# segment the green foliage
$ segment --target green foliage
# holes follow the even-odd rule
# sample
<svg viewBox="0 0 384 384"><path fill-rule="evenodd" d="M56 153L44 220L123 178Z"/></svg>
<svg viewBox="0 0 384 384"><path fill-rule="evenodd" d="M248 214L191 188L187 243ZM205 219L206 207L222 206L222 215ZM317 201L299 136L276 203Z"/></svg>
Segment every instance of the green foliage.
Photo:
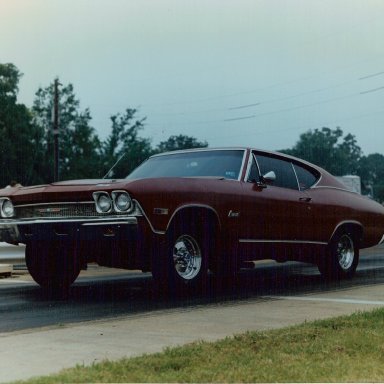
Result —
<svg viewBox="0 0 384 384"><path fill-rule="evenodd" d="M164 152L178 150L194 148L203 148L208 146L208 143L206 141L202 142L198 141L196 138L179 134L181 135L176 135L170 136L168 140L160 142L157 148L157 152Z"/></svg>
<svg viewBox="0 0 384 384"><path fill-rule="evenodd" d="M0 64L0 98L12 98L14 103L17 97L18 89L18 84L20 79L22 75L16 67L10 63L5 64Z"/></svg>
<svg viewBox="0 0 384 384"><path fill-rule="evenodd" d="M33 379L25 383L38 383L127 382L304 382L384 382L384 309L379 309L371 312L357 313L353 315L307 323L298 326L263 332L250 332L215 342L199 342L176 348L167 348L164 352L115 362L108 361L88 367L78 366L50 377Z"/></svg>
<svg viewBox="0 0 384 384"><path fill-rule="evenodd" d="M137 118L138 110L129 108L122 112L111 116L111 131L106 140L101 141L92 126L90 109L80 110L80 103L75 94L73 84L59 86L59 159L59 179L91 178L102 177L117 161L118 163L108 176L116 178L124 177L151 154L160 152L202 147L207 147L208 143L186 135L173 135L153 148L149 139L139 136L144 127L145 118ZM0 186L6 186L12 179L27 185L49 182L53 181L53 110L54 90L53 83L46 87L38 89L32 108L28 109L25 105L17 103L18 85L22 75L14 64L0 64ZM293 148L282 151L319 165L336 175L356 174L361 177L363 193L370 194L379 201L384 201L384 156L380 154L363 155L354 135L350 134L344 135L340 128L333 129L325 128L310 130L302 134Z"/></svg>
<svg viewBox="0 0 384 384"><path fill-rule="evenodd" d="M327 170L334 175L354 175L358 173L359 167L359 162L362 155L361 149L358 145L354 135L348 134L343 137L343 132L339 127L333 130L329 128L324 127L321 129L310 130L300 135L299 140L292 149L283 150L282 152L301 158L320 166Z"/></svg>
<svg viewBox="0 0 384 384"><path fill-rule="evenodd" d="M304 159L322 167L335 175L357 175L361 177L362 194L369 195L380 202L384 202L384 155L376 153L364 156L358 144L354 135L350 134L343 135L343 131L339 128L332 130L325 127L321 129L310 130L302 134L297 142L292 149L288 149L281 151L289 154Z"/></svg>
<svg viewBox="0 0 384 384"><path fill-rule="evenodd" d="M88 178L100 176L101 167L100 160L100 142L94 130L90 125L91 118L89 109L81 111L79 102L74 93L73 84L60 87L59 98L59 129L60 133L59 140L59 177L61 180L77 178ZM37 92L33 107L34 123L40 130L44 132L43 145L46 149L44 153L44 161L42 165L43 174L46 175L45 182L52 181L53 177L53 153L54 149L53 144L53 128L54 88L53 83L45 88L40 88Z"/></svg>
<svg viewBox="0 0 384 384"><path fill-rule="evenodd" d="M111 116L112 127L110 135L102 145L103 173L105 174L108 172L108 177L121 178L125 177L135 168L149 156L153 153L149 140L139 137L139 132L143 129L145 118L139 119L135 119L136 109L131 109L127 108L124 114L118 114ZM115 163L116 165L111 172L108 171Z"/></svg>
<svg viewBox="0 0 384 384"><path fill-rule="evenodd" d="M42 132L32 122L32 117L30 111L23 105L17 103L18 84L21 74L13 64L0 64L0 184L2 187L8 184L12 180L16 180L24 184L28 184L39 178L38 165L40 162Z"/></svg>

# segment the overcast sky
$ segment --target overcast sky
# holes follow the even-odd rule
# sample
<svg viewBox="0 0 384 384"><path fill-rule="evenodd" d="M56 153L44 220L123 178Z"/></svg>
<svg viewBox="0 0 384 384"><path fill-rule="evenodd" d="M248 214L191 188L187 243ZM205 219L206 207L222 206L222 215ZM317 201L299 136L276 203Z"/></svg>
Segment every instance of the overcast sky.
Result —
<svg viewBox="0 0 384 384"><path fill-rule="evenodd" d="M0 0L0 63L14 63L24 75L20 83L19 101L31 107L38 86L47 87L57 76L63 84L73 83L82 109L89 107L93 118L92 123L102 139L109 133L111 115L130 107L139 108L139 117L148 117L142 137L150 137L154 145L174 134L186 134L209 142L210 147L242 145L274 150L292 147L302 133L310 129L340 126L344 132L354 134L365 154L384 151L384 0L102 0Z"/></svg>

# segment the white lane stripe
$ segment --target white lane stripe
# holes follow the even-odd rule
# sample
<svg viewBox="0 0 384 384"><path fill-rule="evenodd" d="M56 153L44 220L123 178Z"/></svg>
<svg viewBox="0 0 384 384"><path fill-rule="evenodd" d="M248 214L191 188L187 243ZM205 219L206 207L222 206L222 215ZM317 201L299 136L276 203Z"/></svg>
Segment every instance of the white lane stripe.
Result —
<svg viewBox="0 0 384 384"><path fill-rule="evenodd" d="M270 299L288 300L299 301L304 301L327 302L341 303L350 304L357 304L376 305L380 305L384 306L384 301L369 300L353 299L331 298L324 298L305 296L263 296L263 298Z"/></svg>
<svg viewBox="0 0 384 384"><path fill-rule="evenodd" d="M1 285L5 285L26 284L35 284L35 283L31 281L19 280L14 280L0 279L0 283Z"/></svg>

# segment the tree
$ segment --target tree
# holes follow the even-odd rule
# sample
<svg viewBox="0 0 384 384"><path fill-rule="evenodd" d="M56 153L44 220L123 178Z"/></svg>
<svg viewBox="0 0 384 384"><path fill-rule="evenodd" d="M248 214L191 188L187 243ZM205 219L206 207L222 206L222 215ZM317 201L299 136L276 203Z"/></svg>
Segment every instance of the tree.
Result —
<svg viewBox="0 0 384 384"><path fill-rule="evenodd" d="M18 84L20 79L22 75L16 67L10 63L5 64L0 64L0 98L3 99L7 98L11 101L16 102L17 95L18 91Z"/></svg>
<svg viewBox="0 0 384 384"><path fill-rule="evenodd" d="M42 152L41 143L42 131L32 123L32 115L25 105L17 103L18 85L20 79L22 75L16 67L12 64L0 64L0 169L0 182L1 186L9 185L10 180L16 180L23 184L29 184L39 178L38 165L41 159L39 157Z"/></svg>
<svg viewBox="0 0 384 384"><path fill-rule="evenodd" d="M299 140L292 149L283 150L282 152L304 159L320 166L332 173L338 175L357 174L359 169L359 161L362 155L361 149L358 145L354 135L348 134L343 137L343 131L338 127L334 130L324 127L321 129L310 130L300 135Z"/></svg>
<svg viewBox="0 0 384 384"><path fill-rule="evenodd" d="M168 140L159 143L156 149L157 152L162 152L178 150L194 148L203 148L208 146L208 143L206 141L202 142L198 141L197 139L193 137L180 134L181 135L176 135L170 136Z"/></svg>
<svg viewBox="0 0 384 384"><path fill-rule="evenodd" d="M142 162L153 153L149 139L139 137L139 132L143 129L145 118L139 119L134 118L138 110L127 108L124 114L119 113L111 116L112 125L110 134L102 145L102 154L104 173L108 173L108 177L120 178L125 177ZM114 164L115 166L111 172L107 172Z"/></svg>
<svg viewBox="0 0 384 384"><path fill-rule="evenodd" d="M76 178L87 178L100 176L102 171L100 157L101 143L93 127L90 126L91 117L89 109L80 110L80 103L75 95L72 83L62 87L59 92L59 178L62 180ZM34 123L44 132L45 160L41 167L47 181L53 181L53 149L53 121L54 93L54 88L53 83L47 87L38 89L33 105Z"/></svg>

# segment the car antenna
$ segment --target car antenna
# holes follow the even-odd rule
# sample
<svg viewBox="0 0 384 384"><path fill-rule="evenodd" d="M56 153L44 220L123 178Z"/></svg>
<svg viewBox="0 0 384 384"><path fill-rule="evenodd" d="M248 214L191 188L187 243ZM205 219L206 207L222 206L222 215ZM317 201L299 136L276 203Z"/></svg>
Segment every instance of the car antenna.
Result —
<svg viewBox="0 0 384 384"><path fill-rule="evenodd" d="M113 165L103 177L103 179L106 179L107 177L112 171L115 167L122 159L126 154L126 153L127 152L123 153Z"/></svg>

